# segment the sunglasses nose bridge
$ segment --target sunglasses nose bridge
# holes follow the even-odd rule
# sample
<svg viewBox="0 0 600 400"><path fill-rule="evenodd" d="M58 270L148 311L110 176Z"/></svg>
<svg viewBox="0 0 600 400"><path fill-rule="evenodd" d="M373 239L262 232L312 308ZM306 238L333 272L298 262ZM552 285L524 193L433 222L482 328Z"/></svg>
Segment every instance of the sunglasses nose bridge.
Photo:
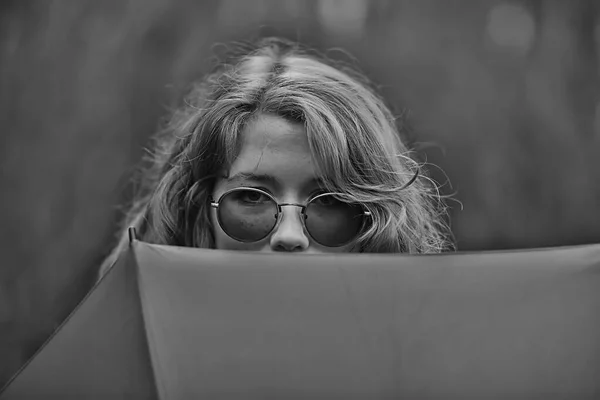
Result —
<svg viewBox="0 0 600 400"><path fill-rule="evenodd" d="M300 204L283 203L278 205L279 214L277 224L272 230L271 243L272 248L276 250L295 251L306 249L309 245L310 241L304 222L303 212L304 206Z"/></svg>
<svg viewBox="0 0 600 400"><path fill-rule="evenodd" d="M281 203L277 205L278 207L279 212L282 212L282 207L299 207L300 209L300 213L304 213L306 206L302 204L298 203Z"/></svg>
<svg viewBox="0 0 600 400"><path fill-rule="evenodd" d="M282 219L284 215L283 208L284 207L295 207L300 209L296 212L298 212L301 218L299 218L303 221L305 217L306 206L302 204L296 203L282 203L277 205L279 217L279 219Z"/></svg>

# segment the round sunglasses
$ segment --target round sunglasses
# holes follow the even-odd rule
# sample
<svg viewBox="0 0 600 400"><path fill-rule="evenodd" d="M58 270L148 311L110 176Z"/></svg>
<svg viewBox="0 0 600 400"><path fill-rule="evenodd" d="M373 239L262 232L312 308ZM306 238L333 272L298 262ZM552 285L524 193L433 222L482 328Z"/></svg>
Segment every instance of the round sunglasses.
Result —
<svg viewBox="0 0 600 400"><path fill-rule="evenodd" d="M363 230L367 219L371 214L363 205L344 202L337 199L333 193L323 193L310 198L306 204L292 203L280 203L269 193L257 188L239 187L227 191L216 201L211 200L211 206L217 210L217 220L222 230L229 236L237 241L250 243L259 241L267 237L278 225L282 218L282 207L287 206L299 207L303 226L311 238L321 245L328 247L340 247L353 241Z"/></svg>

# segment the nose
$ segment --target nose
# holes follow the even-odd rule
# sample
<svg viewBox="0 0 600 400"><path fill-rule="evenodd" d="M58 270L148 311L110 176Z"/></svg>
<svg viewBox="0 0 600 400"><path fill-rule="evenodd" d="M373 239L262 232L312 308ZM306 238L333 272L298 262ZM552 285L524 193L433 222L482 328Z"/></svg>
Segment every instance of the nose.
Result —
<svg viewBox="0 0 600 400"><path fill-rule="evenodd" d="M304 228L301 220L302 216L297 207L293 206L282 206L282 218L278 226L271 236L270 244L273 251L290 252L298 252L305 251L309 245L309 239L304 230Z"/></svg>

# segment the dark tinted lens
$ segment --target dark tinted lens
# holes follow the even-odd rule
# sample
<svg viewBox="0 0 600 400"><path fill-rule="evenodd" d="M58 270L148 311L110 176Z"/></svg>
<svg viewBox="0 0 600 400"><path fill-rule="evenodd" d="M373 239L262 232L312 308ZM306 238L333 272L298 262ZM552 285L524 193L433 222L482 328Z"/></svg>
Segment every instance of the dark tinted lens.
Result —
<svg viewBox="0 0 600 400"><path fill-rule="evenodd" d="M331 195L325 195L316 198L307 206L306 213L306 227L313 239L323 245L330 247L337 247L348 243L359 234L363 224L364 216L364 209L359 205L345 203L338 200Z"/></svg>
<svg viewBox="0 0 600 400"><path fill-rule="evenodd" d="M232 191L220 200L218 211L218 216L221 227L226 234L239 241L250 242L258 241L264 238L269 234L276 224L277 220L277 204L262 192L245 189Z"/></svg>

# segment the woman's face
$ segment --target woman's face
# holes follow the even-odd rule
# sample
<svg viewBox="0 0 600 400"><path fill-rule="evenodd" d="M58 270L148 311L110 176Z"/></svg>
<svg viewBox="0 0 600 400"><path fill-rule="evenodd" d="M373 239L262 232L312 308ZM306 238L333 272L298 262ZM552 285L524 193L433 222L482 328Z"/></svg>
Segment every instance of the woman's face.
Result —
<svg viewBox="0 0 600 400"><path fill-rule="evenodd" d="M305 204L310 197L317 193L324 192L316 173L316 168L313 163L305 130L302 124L292 123L280 117L272 115L261 115L248 124L242 132L242 145L240 153L228 171L222 171L223 176L218 179L212 194L216 202L225 191L239 187L259 188L269 193L280 203L296 203ZM217 210L211 207L211 218L217 249L261 251L266 252L299 252L312 253L335 252L351 252L352 244L336 247L324 247L310 238L301 220L300 207L290 206L283 206L280 222L270 234L258 242L246 243L235 240L226 234L217 221ZM252 194L253 198L259 198L261 194Z"/></svg>

